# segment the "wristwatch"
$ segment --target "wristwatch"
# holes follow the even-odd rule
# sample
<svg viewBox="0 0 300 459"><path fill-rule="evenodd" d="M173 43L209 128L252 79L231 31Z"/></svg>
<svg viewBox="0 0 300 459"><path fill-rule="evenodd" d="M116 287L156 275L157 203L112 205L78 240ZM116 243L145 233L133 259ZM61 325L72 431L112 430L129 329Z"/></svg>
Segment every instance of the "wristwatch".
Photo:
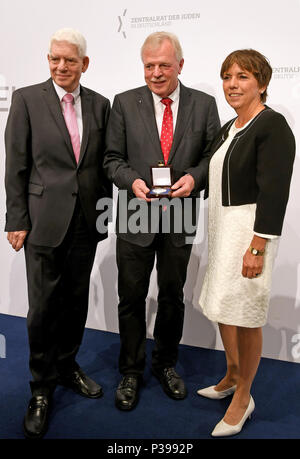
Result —
<svg viewBox="0 0 300 459"><path fill-rule="evenodd" d="M251 246L249 248L249 252L254 255L256 256L260 256L264 255L265 249L261 250L256 249Z"/></svg>

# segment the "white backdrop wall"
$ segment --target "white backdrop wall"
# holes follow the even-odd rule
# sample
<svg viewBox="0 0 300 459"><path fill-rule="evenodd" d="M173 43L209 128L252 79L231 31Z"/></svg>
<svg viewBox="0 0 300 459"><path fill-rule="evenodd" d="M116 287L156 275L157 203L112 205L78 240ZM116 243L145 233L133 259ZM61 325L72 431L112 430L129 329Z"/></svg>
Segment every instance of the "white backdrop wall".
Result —
<svg viewBox="0 0 300 459"><path fill-rule="evenodd" d="M51 4L37 0L0 0L0 152L0 227L4 229L5 219L4 163L5 156L3 136L13 89L45 81L49 76L47 56L49 38L54 31L62 27L75 27L87 38L90 66L81 83L103 94L112 101L115 94L144 84L142 64L140 58L140 47L147 35L153 31L166 30L177 34L183 47L185 62L181 78L185 85L208 92L216 97L222 124L235 115L224 99L219 71L224 59L232 50L251 47L258 50L269 58L274 71L269 90L268 105L284 114L293 130L298 144L300 139L300 61L299 54L300 32L299 26L300 0L252 0L246 3L239 0L223 1L171 0L146 2L139 0L117 0L110 2L95 0L52 0ZM272 293L268 323L264 329L264 342L263 355L271 358L300 362L300 261L299 195L300 171L298 154L296 158L290 198L282 237L274 271ZM222 349L217 327L203 316L198 307L198 297L207 261L207 204L202 203L198 235L192 253L185 290L186 310L183 343L210 348ZM115 236L111 225L109 239L99 244L91 279L90 307L87 326L92 328L117 332L117 270L115 262ZM3 231L0 235L0 313L26 317L28 307L24 257L23 251L14 254ZM148 308L148 334L151 338L156 308L156 276L153 272L149 293Z"/></svg>

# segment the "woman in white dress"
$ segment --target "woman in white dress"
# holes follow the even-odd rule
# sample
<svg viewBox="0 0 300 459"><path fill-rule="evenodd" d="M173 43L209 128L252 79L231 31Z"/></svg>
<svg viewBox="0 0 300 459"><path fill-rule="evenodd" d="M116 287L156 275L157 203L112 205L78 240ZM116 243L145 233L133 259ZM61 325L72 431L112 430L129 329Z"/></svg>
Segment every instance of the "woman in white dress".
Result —
<svg viewBox="0 0 300 459"><path fill-rule="evenodd" d="M204 314L211 320L218 323L225 351L227 366L226 375L217 385L198 390L199 395L210 398L220 399L233 394L232 400L223 418L213 430L212 436L226 436L238 433L254 409L255 404L250 391L260 360L262 348L262 327L266 322L270 293L272 269L287 204L295 151L294 137L284 117L265 105L268 84L272 74L272 69L265 57L254 50L249 49L232 52L225 60L221 69L225 99L236 111L237 117L225 124L212 145L212 156L209 169L209 181L206 193L209 197L208 264L199 302Z"/></svg>

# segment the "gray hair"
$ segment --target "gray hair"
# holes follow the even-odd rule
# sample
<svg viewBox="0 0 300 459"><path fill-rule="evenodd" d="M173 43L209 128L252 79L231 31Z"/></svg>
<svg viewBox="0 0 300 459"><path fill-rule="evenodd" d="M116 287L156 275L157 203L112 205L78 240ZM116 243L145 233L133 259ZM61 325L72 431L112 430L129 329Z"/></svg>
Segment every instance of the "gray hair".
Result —
<svg viewBox="0 0 300 459"><path fill-rule="evenodd" d="M68 43L73 44L77 46L79 57L83 58L84 57L86 56L86 52L87 46L86 41L83 35L78 31L74 29L70 28L64 28L59 30L54 33L50 40L49 51L51 54L51 49L53 41L67 41Z"/></svg>
<svg viewBox="0 0 300 459"><path fill-rule="evenodd" d="M143 55L145 48L149 47L154 48L156 48L160 46L165 40L169 40L170 42L173 46L175 51L175 55L178 62L180 62L183 57L183 54L181 46L179 41L176 35L168 32L164 32L163 31L159 32L155 32L149 35L142 46L141 51L141 57L143 61Z"/></svg>

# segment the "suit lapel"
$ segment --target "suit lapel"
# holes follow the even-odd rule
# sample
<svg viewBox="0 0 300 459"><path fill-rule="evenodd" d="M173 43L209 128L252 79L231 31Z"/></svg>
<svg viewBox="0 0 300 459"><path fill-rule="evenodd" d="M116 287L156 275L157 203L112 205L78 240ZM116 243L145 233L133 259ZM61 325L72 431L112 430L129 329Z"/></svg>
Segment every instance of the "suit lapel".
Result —
<svg viewBox="0 0 300 459"><path fill-rule="evenodd" d="M83 125L83 129L81 145L80 154L78 165L79 166L83 158L86 151L90 129L90 117L92 105L92 101L91 97L83 87L81 87L81 93L80 91L81 101L82 119Z"/></svg>
<svg viewBox="0 0 300 459"><path fill-rule="evenodd" d="M139 91L137 99L140 113L153 144L155 153L157 160L163 159L163 156L160 143L155 116L153 104L153 98L150 90L145 86ZM173 142L168 161L168 164L170 164L179 146L189 122L190 116L192 112L192 101L190 90L180 83L180 97L177 117L176 126L173 138Z"/></svg>
<svg viewBox="0 0 300 459"><path fill-rule="evenodd" d="M158 161L163 159L157 127L153 103L153 98L151 92L146 85L138 91L137 102L140 114L153 145L155 149L153 149L155 157Z"/></svg>
<svg viewBox="0 0 300 459"><path fill-rule="evenodd" d="M183 137L189 121L190 115L192 111L192 105L191 94L189 90L185 86L180 83L180 96L178 110L176 125L174 134L173 139L172 147L169 155L168 164L170 164Z"/></svg>
<svg viewBox="0 0 300 459"><path fill-rule="evenodd" d="M46 82L43 88L43 94L45 98L46 102L55 121L61 133L68 148L68 150L71 156L72 160L76 163L76 162L68 130L66 126L61 107L60 102L54 87L51 79L46 81Z"/></svg>

